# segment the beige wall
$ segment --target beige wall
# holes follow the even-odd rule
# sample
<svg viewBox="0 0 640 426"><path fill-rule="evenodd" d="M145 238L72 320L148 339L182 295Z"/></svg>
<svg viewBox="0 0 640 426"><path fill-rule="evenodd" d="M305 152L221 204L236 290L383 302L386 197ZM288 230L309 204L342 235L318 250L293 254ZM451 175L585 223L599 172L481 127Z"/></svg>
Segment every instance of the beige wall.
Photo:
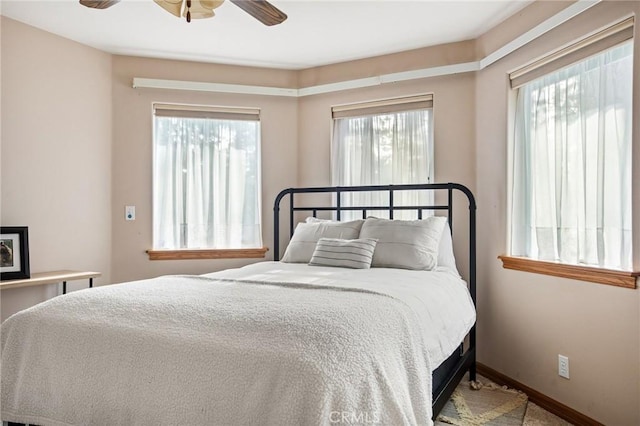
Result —
<svg viewBox="0 0 640 426"><path fill-rule="evenodd" d="M605 424L627 426L640 424L640 291L502 269L501 262L495 257L506 252L507 190L507 103L508 93L507 72L570 41L630 14L640 12L640 2L606 2L596 6L482 71L477 74L476 97L476 131L477 173L476 194L479 206L478 335L479 361ZM633 141L635 184L640 182L640 75L640 42L635 41L634 117ZM634 185L634 221L636 270L640 251L640 185ZM557 376L558 353L569 356L571 379L567 380ZM497 28L493 32L510 32L522 27L522 17L518 17ZM636 25L636 40L640 40L640 26Z"/></svg>
<svg viewBox="0 0 640 426"><path fill-rule="evenodd" d="M474 189L478 203L478 333L479 360L488 365L604 423L614 425L640 425L640 291L625 289L501 269L497 256L506 251L507 103L507 71L624 15L640 12L638 2L604 2L482 71L304 97L299 99L130 88L132 77L159 78L286 87L302 87L407 70L477 60L566 7L572 2L536 2L477 40L296 72L125 57L107 55L5 19L2 23L2 182L3 222L26 219L39 240L32 236L32 257L45 269L65 267L111 270L111 276L101 282L116 282L171 273L197 273L237 266L253 261L149 261L144 251L151 247L151 103L155 101L261 107L263 124L263 216L265 245L271 247L271 203L278 190L291 186L326 185L330 183L330 107L337 104L420 93L434 93L436 181L458 181ZM18 292L13 300L3 291L3 311L51 297L51 290L36 290L37 298ZM570 356L571 381L557 376L557 354ZM50 242L60 240L60 228L65 241L72 237L71 264L59 265L68 256ZM635 125L640 126L640 73L636 72L634 95ZM28 125L35 112L46 119L45 111L57 118L42 128ZM640 128L634 128L634 164L640 164ZM124 205L137 205L137 221L124 221ZM70 138L61 118L80 117ZM635 247L640 247L640 215L634 215ZM640 184L634 192L634 211L640 211ZM640 69L640 42L636 42L635 69ZM93 225L68 233L84 221ZM634 167L635 181L640 183L640 167ZM635 250L636 266L640 268L640 250ZM456 234L457 254L463 236ZM95 258L104 263L78 262ZM467 261L458 257L463 270ZM72 211L71 204L84 210ZM57 215L51 219L43 211Z"/></svg>
<svg viewBox="0 0 640 426"><path fill-rule="evenodd" d="M103 277L96 280L97 285L111 282L111 61L110 55L9 19L2 17L2 61L1 222L3 226L29 226L31 272L67 269L102 271ZM54 285L50 286L3 290L1 294L2 319L20 310L54 296L57 290ZM72 282L69 289L87 287L87 282Z"/></svg>
<svg viewBox="0 0 640 426"><path fill-rule="evenodd" d="M253 85L269 85L287 87L295 77L295 72L268 70L245 67L234 67L231 73L228 68L216 65L115 56L113 60L113 207L112 212L113 234L113 260L112 281L118 282L176 273L197 274L240 266L262 259L223 260L149 261L145 250L152 248L152 102L159 102L248 107L261 108L262 154L262 200L263 238L265 246L272 248L272 203L279 190L295 185L297 181L297 99L293 98L148 89L132 89L133 77L176 79L238 83L251 81ZM136 205L136 220L127 222L124 218L124 205ZM273 258L273 253L267 252L267 258Z"/></svg>
<svg viewBox="0 0 640 426"><path fill-rule="evenodd" d="M456 42L406 51L392 54L317 67L299 71L298 84L299 88L338 82L347 80L371 77L394 73L475 61L476 57L475 40Z"/></svg>

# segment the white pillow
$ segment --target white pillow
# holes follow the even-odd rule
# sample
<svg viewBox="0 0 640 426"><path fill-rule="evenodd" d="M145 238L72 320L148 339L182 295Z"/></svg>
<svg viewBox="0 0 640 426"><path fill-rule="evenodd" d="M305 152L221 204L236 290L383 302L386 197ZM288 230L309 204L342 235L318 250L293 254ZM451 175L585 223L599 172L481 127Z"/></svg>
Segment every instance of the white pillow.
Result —
<svg viewBox="0 0 640 426"><path fill-rule="evenodd" d="M357 269L369 269L371 264L377 240L373 239L355 239L349 240L330 238L320 238L317 244L309 264L315 266L324 266L343 267Z"/></svg>
<svg viewBox="0 0 640 426"><path fill-rule="evenodd" d="M437 266L450 269L459 275L459 273L457 269L455 257L453 249L453 244L451 230L448 220L445 224L439 245L438 252ZM307 217L305 222L334 222L330 219L322 219L314 217Z"/></svg>
<svg viewBox="0 0 640 426"><path fill-rule="evenodd" d="M307 223L328 222L337 222L337 221L330 219L322 219L315 217L310 216L305 219L306 224Z"/></svg>
<svg viewBox="0 0 640 426"><path fill-rule="evenodd" d="M452 239L451 230L449 223L447 222L443 228L442 236L441 236L439 245L437 263L438 267L445 267L450 269L458 274L453 248L453 243Z"/></svg>
<svg viewBox="0 0 640 426"><path fill-rule="evenodd" d="M445 217L431 216L424 220L392 220L376 218L367 218L361 229L360 238L372 238L378 240L371 267L385 267L418 270L431 270L437 266L438 252L439 245L446 219Z"/></svg>
<svg viewBox="0 0 640 426"><path fill-rule="evenodd" d="M296 227L293 235L285 251L282 262L291 263L308 263L311 259L317 243L320 238L357 239L364 220L355 220L357 221L344 222L322 221L306 223L299 223Z"/></svg>

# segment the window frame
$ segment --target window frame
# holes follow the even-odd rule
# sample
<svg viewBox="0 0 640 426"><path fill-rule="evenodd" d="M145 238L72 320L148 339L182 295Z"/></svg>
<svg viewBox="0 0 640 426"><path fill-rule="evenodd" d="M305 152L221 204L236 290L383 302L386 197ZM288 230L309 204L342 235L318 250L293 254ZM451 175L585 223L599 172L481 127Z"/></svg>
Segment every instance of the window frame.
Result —
<svg viewBox="0 0 640 426"><path fill-rule="evenodd" d="M153 151L152 158L152 170L155 170L155 156L156 146L155 123L156 117L162 116L168 117L204 118L231 120L256 121L259 126L259 138L257 142L257 170L258 182L257 187L258 215L260 223L261 242L263 222L262 207L261 148L262 144L261 137L260 109L254 108L233 107L164 103L152 103L152 125L153 129L152 144ZM154 248L146 250L149 260L226 259L253 258L264 258L268 249L262 243L260 247L226 248L182 248L168 249ZM152 238L155 244L155 230L156 226L155 201L152 199ZM152 197L155 197L155 187L158 183L152 173Z"/></svg>
<svg viewBox="0 0 640 426"><path fill-rule="evenodd" d="M539 77L542 70L547 70L542 75L558 71L567 66L603 52L611 48L633 40L634 18L628 18L609 27L581 39L567 46L561 48L540 59L528 64L508 74L511 87L508 95L508 148L507 206L507 239L506 244L508 253L512 253L512 213L513 201L512 197L513 187L513 159L515 139L515 124L517 88ZM504 269L509 269L572 279L632 289L637 288L637 279L640 275L640 271L630 270L619 270L589 265L542 260L523 256L516 256L509 254L498 256Z"/></svg>
<svg viewBox="0 0 640 426"><path fill-rule="evenodd" d="M359 185L378 184L383 185L387 184L418 183L433 183L435 174L435 156L433 94L427 93L400 97L381 99L348 104L335 105L331 107L331 139L330 144L331 148L330 163L332 185L337 186L349 185L336 180L336 167L335 162L337 145L336 132L337 120L350 119L357 119L367 117L372 117L418 111L428 111L428 121L427 125L428 137L426 150L427 160L426 168L427 174L427 182L380 182L376 183L368 182L352 183ZM346 197L375 197L376 194L366 193L342 194ZM420 195L430 197L424 203L433 205L432 193ZM357 203L363 202L372 206L377 203L373 199L369 201L353 201ZM347 212L348 217L356 218L358 212ZM348 205L351 199L342 200L343 205Z"/></svg>

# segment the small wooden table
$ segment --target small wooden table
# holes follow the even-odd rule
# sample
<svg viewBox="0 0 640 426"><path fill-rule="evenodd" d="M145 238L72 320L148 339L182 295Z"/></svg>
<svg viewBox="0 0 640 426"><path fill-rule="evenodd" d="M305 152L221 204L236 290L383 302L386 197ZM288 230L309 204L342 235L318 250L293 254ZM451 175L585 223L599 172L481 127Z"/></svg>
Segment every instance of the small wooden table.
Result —
<svg viewBox="0 0 640 426"><path fill-rule="evenodd" d="M62 282L63 284L63 294L66 294L66 285L67 281L79 280L84 279L89 279L89 288L93 287L93 279L101 276L101 272L63 270L58 271L35 273L28 279L23 279L3 281L0 282L0 290L15 288L44 285Z"/></svg>

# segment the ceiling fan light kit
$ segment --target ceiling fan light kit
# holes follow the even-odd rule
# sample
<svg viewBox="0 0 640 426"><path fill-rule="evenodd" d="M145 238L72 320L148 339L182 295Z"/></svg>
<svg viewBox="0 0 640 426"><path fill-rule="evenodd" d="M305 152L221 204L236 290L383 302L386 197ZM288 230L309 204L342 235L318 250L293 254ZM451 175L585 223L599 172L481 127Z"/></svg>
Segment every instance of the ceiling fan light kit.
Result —
<svg viewBox="0 0 640 426"><path fill-rule="evenodd" d="M213 17L215 14L213 10L221 5L224 0L154 0L154 2L170 13L177 17L185 17L189 23L193 19L201 19Z"/></svg>
<svg viewBox="0 0 640 426"><path fill-rule="evenodd" d="M157 4L176 17L185 17L188 23L192 19L200 19L213 17L215 14L213 10L222 4L225 0L152 0ZM229 0L233 3L262 23L268 26L276 25L284 22L288 16L265 0ZM80 4L86 7L96 9L105 9L110 7L119 2L119 0L79 0Z"/></svg>

